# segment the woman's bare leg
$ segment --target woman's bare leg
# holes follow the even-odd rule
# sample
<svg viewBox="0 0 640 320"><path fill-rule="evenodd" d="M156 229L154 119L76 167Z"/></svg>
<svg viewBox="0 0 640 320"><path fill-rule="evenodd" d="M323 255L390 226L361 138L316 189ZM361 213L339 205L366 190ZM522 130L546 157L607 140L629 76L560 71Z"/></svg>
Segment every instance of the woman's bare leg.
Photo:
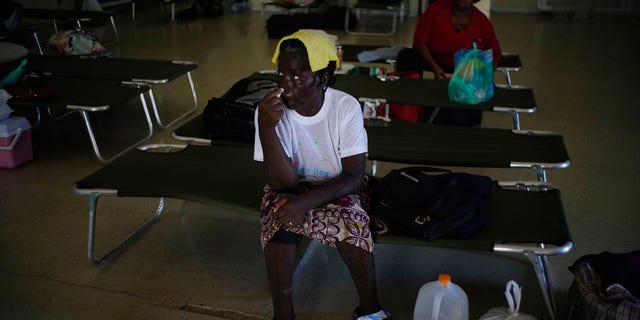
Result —
<svg viewBox="0 0 640 320"><path fill-rule="evenodd" d="M272 243L268 243L265 247L264 251L267 270L271 290L274 312L274 319L279 320L290 320L295 319L293 304L293 273L295 265L296 250L297 246L294 244Z"/></svg>
<svg viewBox="0 0 640 320"><path fill-rule="evenodd" d="M380 311L381 307L378 300L376 282L374 256L373 253L364 250L347 243L337 242L336 246L341 257L349 269L359 295L360 304L358 308L359 313L364 315L374 313Z"/></svg>

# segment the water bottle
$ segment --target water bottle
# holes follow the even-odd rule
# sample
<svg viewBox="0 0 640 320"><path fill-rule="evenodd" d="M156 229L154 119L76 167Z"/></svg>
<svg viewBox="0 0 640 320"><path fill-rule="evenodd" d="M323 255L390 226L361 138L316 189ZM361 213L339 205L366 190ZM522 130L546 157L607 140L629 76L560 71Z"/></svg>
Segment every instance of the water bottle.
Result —
<svg viewBox="0 0 640 320"><path fill-rule="evenodd" d="M447 274L440 274L437 281L432 281L425 284L420 289L416 302L414 313L414 320L468 320L468 299L466 293L457 285L451 281L451 276Z"/></svg>

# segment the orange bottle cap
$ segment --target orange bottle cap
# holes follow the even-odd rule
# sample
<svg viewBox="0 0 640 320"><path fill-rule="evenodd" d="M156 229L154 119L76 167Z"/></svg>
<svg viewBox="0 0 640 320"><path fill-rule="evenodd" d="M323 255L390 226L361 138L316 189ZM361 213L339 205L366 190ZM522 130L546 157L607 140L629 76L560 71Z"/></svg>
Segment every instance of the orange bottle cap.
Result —
<svg viewBox="0 0 640 320"><path fill-rule="evenodd" d="M438 277L438 281L443 284L444 287L446 288L448 284L449 284L451 280L451 276L447 274L440 274Z"/></svg>

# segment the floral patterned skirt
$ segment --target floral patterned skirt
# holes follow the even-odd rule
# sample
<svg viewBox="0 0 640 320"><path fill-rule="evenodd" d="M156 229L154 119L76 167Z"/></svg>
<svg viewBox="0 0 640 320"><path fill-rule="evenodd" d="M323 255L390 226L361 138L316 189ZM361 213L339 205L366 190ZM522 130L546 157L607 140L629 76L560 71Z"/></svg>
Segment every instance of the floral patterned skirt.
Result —
<svg viewBox="0 0 640 320"><path fill-rule="evenodd" d="M291 227L281 225L272 215L274 205L280 195L267 186L263 189L265 193L261 203L261 241L263 249L281 227L286 231L306 236L328 246L335 247L337 242L344 242L373 253L373 241L369 226L370 219L365 209L365 201L361 194L352 194L344 196L322 207L312 209L306 214L303 224Z"/></svg>

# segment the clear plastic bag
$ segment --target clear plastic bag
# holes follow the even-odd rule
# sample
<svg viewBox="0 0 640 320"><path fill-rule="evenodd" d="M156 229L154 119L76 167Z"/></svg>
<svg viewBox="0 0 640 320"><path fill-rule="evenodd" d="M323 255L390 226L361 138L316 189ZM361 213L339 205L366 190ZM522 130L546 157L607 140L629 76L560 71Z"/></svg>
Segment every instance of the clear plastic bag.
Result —
<svg viewBox="0 0 640 320"><path fill-rule="evenodd" d="M453 75L448 84L448 94L451 101L467 104L478 104L492 98L494 94L493 61L493 53L491 49L485 50L478 50L475 42L473 49L462 49L456 52L454 56L454 62L455 66Z"/></svg>
<svg viewBox="0 0 640 320"><path fill-rule="evenodd" d="M75 30L61 31L53 35L49 40L49 44L56 47L59 53L66 55L90 55L109 56L111 55L111 51L105 48L99 41L93 32L88 29L76 27Z"/></svg>
<svg viewBox="0 0 640 320"><path fill-rule="evenodd" d="M515 281L509 281L506 286L505 294L509 308L501 307L492 308L479 318L479 320L527 320L537 320L536 317L519 312L521 295L521 289Z"/></svg>

